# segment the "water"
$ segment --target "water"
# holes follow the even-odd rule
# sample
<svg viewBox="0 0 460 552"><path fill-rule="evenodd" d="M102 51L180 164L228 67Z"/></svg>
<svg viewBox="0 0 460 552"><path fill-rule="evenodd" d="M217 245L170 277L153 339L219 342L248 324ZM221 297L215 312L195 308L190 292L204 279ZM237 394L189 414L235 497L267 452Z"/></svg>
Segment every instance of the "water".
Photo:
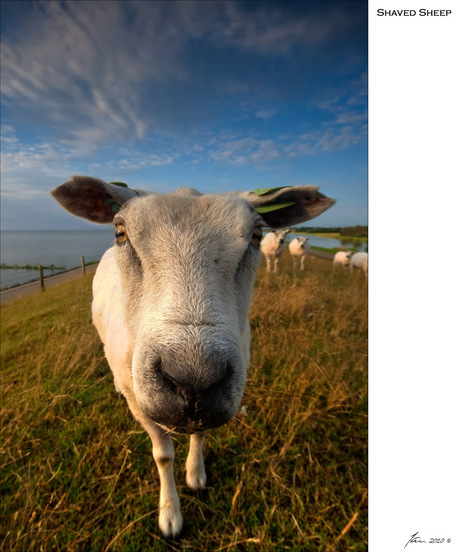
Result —
<svg viewBox="0 0 460 552"><path fill-rule="evenodd" d="M346 249L352 248L358 251L367 251L368 243L367 241L353 240L347 240L332 238L320 237L308 234L303 234L289 233L288 236L289 241L296 237L307 237L311 246L321 247L329 249L335 248Z"/></svg>
<svg viewBox="0 0 460 552"><path fill-rule="evenodd" d="M67 231L37 231L33 232L25 231L16 232L6 231L1 233L1 264L12 266L37 265L49 266L54 265L65 269L45 270L43 275L47 276L81 266L81 256L84 256L86 262L98 261L102 255L114 242L113 229L109 228L102 230ZM0 270L1 280L1 289L23 284L38 279L38 270L14 269L2 269Z"/></svg>
<svg viewBox="0 0 460 552"><path fill-rule="evenodd" d="M61 266L65 269L45 270L43 275L47 276L80 266L80 257L84 256L86 262L98 261L104 252L113 244L114 238L112 228L101 230L65 231L38 231L34 232L24 231L19 232L7 231L1 233L1 264L22 266L26 265ZM38 279L38 270L14 269L2 269L0 271L2 289L26 283ZM308 235L310 245L328 248L345 248L353 247L359 251L367 251L367 242L345 242L339 239L327 238ZM290 241L299 234L291 233L290 232Z"/></svg>

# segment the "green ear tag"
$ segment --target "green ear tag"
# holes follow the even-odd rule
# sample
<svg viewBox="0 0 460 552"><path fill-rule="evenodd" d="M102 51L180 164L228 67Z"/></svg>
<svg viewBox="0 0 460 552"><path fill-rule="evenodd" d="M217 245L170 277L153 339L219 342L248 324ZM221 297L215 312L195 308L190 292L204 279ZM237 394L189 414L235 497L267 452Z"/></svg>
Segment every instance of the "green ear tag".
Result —
<svg viewBox="0 0 460 552"><path fill-rule="evenodd" d="M126 183L122 182L115 181L113 182L109 182L109 184L110 184L126 188L128 188L128 185Z"/></svg>
<svg viewBox="0 0 460 552"><path fill-rule="evenodd" d="M285 208L290 206L295 205L295 202L286 202L288 203L283 203L273 204L256 207L255 206L255 211L256 211L261 214Z"/></svg>
<svg viewBox="0 0 460 552"><path fill-rule="evenodd" d="M110 207L115 214L119 212L120 208L120 206L114 199L110 198L105 200L104 201L105 205L110 206Z"/></svg>
<svg viewBox="0 0 460 552"><path fill-rule="evenodd" d="M290 187L288 186L281 186L283 187L265 188L261 188L253 190L253 193L257 195L266 195L264 194L275 192L282 189Z"/></svg>

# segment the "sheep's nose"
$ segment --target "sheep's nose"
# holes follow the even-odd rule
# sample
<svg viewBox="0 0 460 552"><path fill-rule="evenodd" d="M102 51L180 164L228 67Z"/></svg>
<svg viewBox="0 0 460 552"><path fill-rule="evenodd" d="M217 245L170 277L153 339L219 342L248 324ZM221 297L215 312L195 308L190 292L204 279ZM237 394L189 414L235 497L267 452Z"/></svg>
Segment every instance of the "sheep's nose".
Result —
<svg viewBox="0 0 460 552"><path fill-rule="evenodd" d="M283 243L284 245L284 241L282 238L279 243L282 245Z"/></svg>
<svg viewBox="0 0 460 552"><path fill-rule="evenodd" d="M205 377L197 378L186 370L177 374L177 370L169 364L163 362L161 368L161 375L165 383L171 390L175 391L176 395L181 397L184 403L186 414L193 418L201 408L203 403L208 401L212 397L213 393L219 389L230 376L231 371L229 363L224 363L220 366L213 363L213 367L210 371L212 377Z"/></svg>
<svg viewBox="0 0 460 552"><path fill-rule="evenodd" d="M199 359L195 358L193 362L165 351L162 356L157 358L154 364L153 369L160 378L163 384L179 398L183 400L188 414L193 417L195 410L199 409L202 403L212 399L213 393L219 390L231 376L232 370L232 360L221 353L211 351L201 354Z"/></svg>

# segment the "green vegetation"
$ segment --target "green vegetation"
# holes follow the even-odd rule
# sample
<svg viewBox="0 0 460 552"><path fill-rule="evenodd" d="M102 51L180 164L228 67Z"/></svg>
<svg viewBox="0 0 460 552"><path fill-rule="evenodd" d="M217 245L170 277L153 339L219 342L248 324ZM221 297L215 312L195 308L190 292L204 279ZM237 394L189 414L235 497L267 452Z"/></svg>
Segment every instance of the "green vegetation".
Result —
<svg viewBox="0 0 460 552"><path fill-rule="evenodd" d="M368 227L366 226L355 226L353 227L343 227L340 232L341 236L344 236L356 238L368 238Z"/></svg>
<svg viewBox="0 0 460 552"><path fill-rule="evenodd" d="M87 276L2 307L1 419L2 423L1 463L0 550L5 552L54 551L137 551L141 550L202 552L291 551L338 552L367 550L367 291L364 275L333 269L330 261L309 256L306 271L293 273L289 256L285 253L278 275L267 274L263 264L258 272L251 315L253 334L251 367L241 411L230 423L209 433L205 453L209 481L207 490L196 495L185 486L184 472L187 438L176 436L176 476L185 522L184 534L179 542L164 541L157 527L159 484L148 436L133 419L123 398L114 391L112 377L90 317L91 277Z"/></svg>
<svg viewBox="0 0 460 552"><path fill-rule="evenodd" d="M317 236L348 240L368 240L368 226L358 226L353 227L333 228L311 227L306 227L292 228L291 231L293 232L305 234L313 234Z"/></svg>
<svg viewBox="0 0 460 552"><path fill-rule="evenodd" d="M326 253L328 253L331 257L332 259L333 254L338 251L344 249L335 247L333 248L328 248L317 246L311 246L311 250L314 251L318 251ZM346 249L352 250L352 248L348 248Z"/></svg>
<svg viewBox="0 0 460 552"><path fill-rule="evenodd" d="M23 265L8 265L4 263L0 264L0 268L5 269L19 269L36 270L38 269L38 265L33 265L29 264ZM51 264L53 265L45 266L41 265L44 270L65 270L65 266L58 266Z"/></svg>
<svg viewBox="0 0 460 552"><path fill-rule="evenodd" d="M324 228L322 227L300 227L296 228L291 228L291 232L302 233L307 233L320 235L325 234L340 234L341 228L337 227Z"/></svg>

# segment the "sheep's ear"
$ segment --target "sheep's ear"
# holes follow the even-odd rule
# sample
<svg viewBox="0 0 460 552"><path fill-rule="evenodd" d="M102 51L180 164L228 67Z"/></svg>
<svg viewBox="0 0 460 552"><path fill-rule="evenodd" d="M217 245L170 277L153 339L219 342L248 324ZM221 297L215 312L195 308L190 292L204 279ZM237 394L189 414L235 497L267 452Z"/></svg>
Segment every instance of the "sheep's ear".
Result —
<svg viewBox="0 0 460 552"><path fill-rule="evenodd" d="M284 228L288 226L292 226L318 216L330 207L335 204L336 200L329 198L318 191L318 187L312 186L296 186L292 187L285 187L266 189L260 189L249 192L244 192L239 195L247 200L263 218L267 225L272 228Z"/></svg>
<svg viewBox="0 0 460 552"><path fill-rule="evenodd" d="M73 176L69 181L53 189L50 193L66 210L75 215L95 223L108 223L112 222L114 215L125 202L139 194L135 191L130 189L123 183L107 183L101 180L95 178L83 176Z"/></svg>

